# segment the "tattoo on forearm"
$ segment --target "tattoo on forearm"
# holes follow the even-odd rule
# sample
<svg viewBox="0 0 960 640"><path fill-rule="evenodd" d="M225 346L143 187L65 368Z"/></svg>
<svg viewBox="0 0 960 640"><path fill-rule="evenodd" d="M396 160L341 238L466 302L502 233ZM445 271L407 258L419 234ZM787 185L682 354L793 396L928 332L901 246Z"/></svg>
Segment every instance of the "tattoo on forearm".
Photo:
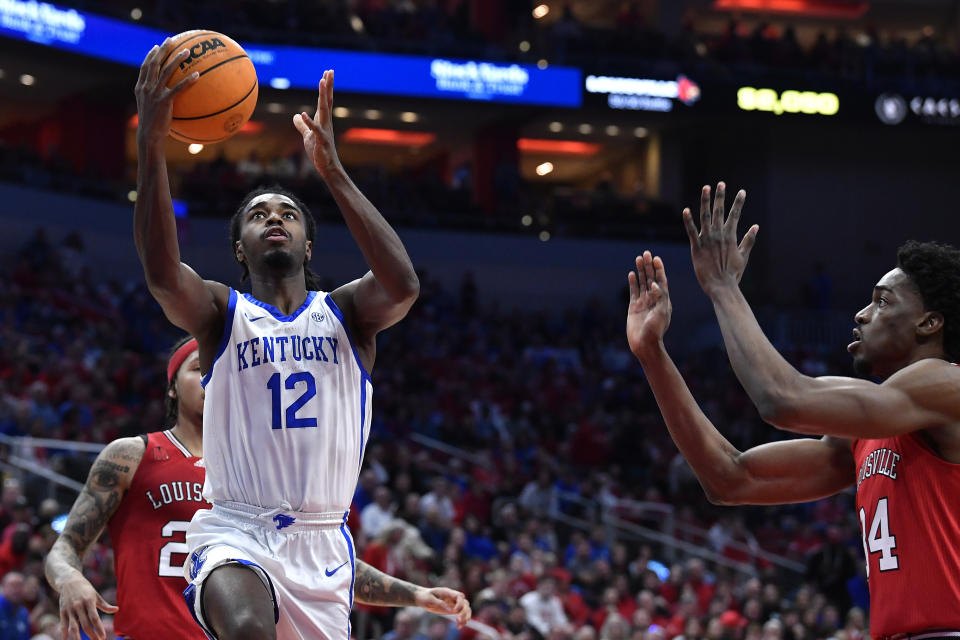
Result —
<svg viewBox="0 0 960 640"><path fill-rule="evenodd" d="M80 560L105 527L122 500L129 482L128 475L142 457L143 449L138 443L116 442L107 447L91 468L86 483L71 510L65 528L57 544L69 548L76 560L76 564L80 566ZM73 559L64 557L65 561L69 560L73 567Z"/></svg>
<svg viewBox="0 0 960 640"><path fill-rule="evenodd" d="M390 576L365 563L358 562L355 583L355 598L363 603L373 605L400 606L415 605L415 594L417 587L410 583Z"/></svg>

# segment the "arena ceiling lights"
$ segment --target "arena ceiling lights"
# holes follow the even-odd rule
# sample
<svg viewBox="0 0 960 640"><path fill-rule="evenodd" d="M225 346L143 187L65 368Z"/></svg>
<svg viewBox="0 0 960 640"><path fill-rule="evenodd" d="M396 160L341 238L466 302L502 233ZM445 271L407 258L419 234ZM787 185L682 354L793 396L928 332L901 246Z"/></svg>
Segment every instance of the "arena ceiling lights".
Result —
<svg viewBox="0 0 960 640"><path fill-rule="evenodd" d="M353 127L346 130L342 135L342 140L349 143L372 144L418 148L426 146L436 141L436 134L429 132L416 132L391 129Z"/></svg>
<svg viewBox="0 0 960 640"><path fill-rule="evenodd" d="M578 141L545 139L519 138L517 142L517 148L520 152L589 156L597 154L602 148L600 144Z"/></svg>
<svg viewBox="0 0 960 640"><path fill-rule="evenodd" d="M714 0L712 9L726 11L749 11L754 12L787 14L799 16L812 17L851 19L861 18L870 7L870 3L866 1L848 0Z"/></svg>

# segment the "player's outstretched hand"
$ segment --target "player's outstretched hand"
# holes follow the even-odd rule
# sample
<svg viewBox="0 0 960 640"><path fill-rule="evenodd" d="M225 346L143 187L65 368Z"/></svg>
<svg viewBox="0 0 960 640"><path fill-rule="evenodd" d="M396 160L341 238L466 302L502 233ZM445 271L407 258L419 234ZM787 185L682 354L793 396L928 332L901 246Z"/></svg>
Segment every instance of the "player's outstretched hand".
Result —
<svg viewBox="0 0 960 640"><path fill-rule="evenodd" d="M689 238L694 269L702 289L709 295L718 287L737 285L745 269L759 229L758 225L751 226L738 245L737 238L737 227L746 195L744 189L738 192L727 216L724 212L725 184L719 181L711 208L710 186L704 186L701 193L700 226L699 232L689 207L683 210L683 221Z"/></svg>
<svg viewBox="0 0 960 640"><path fill-rule="evenodd" d="M306 112L299 113L293 116L293 124L303 137L304 149L313 162L317 170L325 180L332 171L341 167L334 143L334 136L332 123L334 70L326 70L319 84L317 108L315 115L311 119Z"/></svg>
<svg viewBox="0 0 960 640"><path fill-rule="evenodd" d="M636 271L631 270L628 275L629 299L626 328L628 342L633 353L639 357L644 349L657 347L669 326L672 310L664 264L659 256L653 257L649 251L645 251L642 256L636 256Z"/></svg>
<svg viewBox="0 0 960 640"><path fill-rule="evenodd" d="M107 603L86 579L80 577L64 584L60 591L60 609L61 637L65 640L81 640L80 628L91 638L95 640L106 640L106 632L99 616L98 609L106 613L113 614L119 610L117 606Z"/></svg>
<svg viewBox="0 0 960 640"><path fill-rule="evenodd" d="M189 50L185 48L174 55L169 55L173 45L169 37L162 45L153 47L148 53L141 66L135 90L138 112L138 139L157 141L162 140L168 135L172 121L173 99L176 95L197 81L199 74L195 72L185 77L171 88L166 86L174 71L189 55Z"/></svg>
<svg viewBox="0 0 960 640"><path fill-rule="evenodd" d="M457 627L462 628L470 621L472 614L470 605L465 595L459 591L442 587L418 589L415 596L415 605L433 613L445 615L455 615Z"/></svg>

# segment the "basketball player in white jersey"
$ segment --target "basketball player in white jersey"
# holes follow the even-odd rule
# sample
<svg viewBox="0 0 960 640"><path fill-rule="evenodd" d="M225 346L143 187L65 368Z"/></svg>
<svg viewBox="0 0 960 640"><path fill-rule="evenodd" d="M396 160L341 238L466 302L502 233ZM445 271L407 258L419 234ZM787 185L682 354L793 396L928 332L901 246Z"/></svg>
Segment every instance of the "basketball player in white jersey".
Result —
<svg viewBox="0 0 960 640"><path fill-rule="evenodd" d="M203 447L206 467L205 497L213 502L212 509L198 512L188 529L187 600L200 626L214 638L348 638L355 568L353 541L345 524L369 432L372 387L369 374L374 362L376 334L403 318L420 292L417 276L397 234L346 175L335 150L332 126L333 71L323 73L315 117L297 113L293 121L317 170L326 183L371 270L362 277L329 293L317 291L307 266L314 246L314 219L300 201L278 189L248 195L231 222L234 256L250 279L252 294L241 294L224 284L204 280L181 261L163 148L171 125L173 97L197 79L191 75L169 90L165 83L187 52L179 51L163 69L159 64L171 46L169 40L146 55L138 81L138 195L134 215L134 236L148 286L169 319L197 338L205 395Z"/></svg>

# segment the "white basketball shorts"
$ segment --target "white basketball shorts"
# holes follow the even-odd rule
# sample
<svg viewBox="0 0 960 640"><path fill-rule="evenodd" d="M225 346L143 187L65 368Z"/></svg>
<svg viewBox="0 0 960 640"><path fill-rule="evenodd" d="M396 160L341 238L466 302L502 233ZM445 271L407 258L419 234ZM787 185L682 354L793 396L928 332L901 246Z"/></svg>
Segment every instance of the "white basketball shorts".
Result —
<svg viewBox="0 0 960 640"><path fill-rule="evenodd" d="M268 510L232 502L217 502L211 509L197 511L185 535L190 556L184 566L184 575L189 584L184 595L195 619L210 638L217 638L205 617L202 604L203 585L210 573L219 566L234 563L248 566L260 577L274 598L277 640L312 638L331 640L350 640L349 617L352 606L355 572L354 544L343 513L309 514L276 509Z"/></svg>

